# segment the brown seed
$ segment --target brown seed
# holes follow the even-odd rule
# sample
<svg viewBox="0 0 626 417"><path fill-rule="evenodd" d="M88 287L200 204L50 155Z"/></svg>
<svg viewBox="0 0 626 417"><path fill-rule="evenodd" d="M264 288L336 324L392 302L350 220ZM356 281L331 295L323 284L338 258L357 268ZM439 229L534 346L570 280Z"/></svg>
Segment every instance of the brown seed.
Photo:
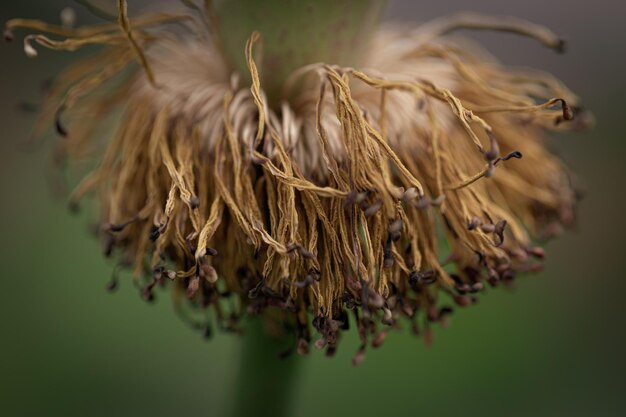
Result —
<svg viewBox="0 0 626 417"><path fill-rule="evenodd" d="M7 29L3 32L3 36L6 42L11 42L14 40L14 36L12 32L8 29Z"/></svg>
<svg viewBox="0 0 626 417"><path fill-rule="evenodd" d="M118 278L116 274L114 273L113 273L110 280L105 287L107 291L112 292L114 292L118 287Z"/></svg>
<svg viewBox="0 0 626 417"><path fill-rule="evenodd" d="M440 317L438 308L434 305L431 305L428 310L427 313L427 317L428 321L433 322L434 322L438 321Z"/></svg>
<svg viewBox="0 0 626 417"><path fill-rule="evenodd" d="M394 324L393 316L392 311L388 308L383 308L383 316L382 323L390 326Z"/></svg>
<svg viewBox="0 0 626 417"><path fill-rule="evenodd" d="M413 317L415 313L415 311L412 306L409 306L411 305L405 303L405 304L402 305L402 312L408 317Z"/></svg>
<svg viewBox="0 0 626 417"><path fill-rule="evenodd" d="M142 297L146 302L150 303L154 301L154 295L151 289L152 288L144 288L142 292Z"/></svg>
<svg viewBox="0 0 626 417"><path fill-rule="evenodd" d="M161 233L158 226L154 225L153 225L150 230L149 235L150 240L153 242L157 240Z"/></svg>
<svg viewBox="0 0 626 417"><path fill-rule="evenodd" d="M189 283L187 289L187 297L189 298L193 298L196 294L199 288L200 278L197 274L189 280Z"/></svg>
<svg viewBox="0 0 626 417"><path fill-rule="evenodd" d="M308 273L303 281L291 281L287 279L283 279L287 284L292 285L299 288L306 288L313 284L317 282L314 275Z"/></svg>
<svg viewBox="0 0 626 417"><path fill-rule="evenodd" d="M366 356L364 347L361 347L353 357L352 362L354 366L358 366L364 362Z"/></svg>
<svg viewBox="0 0 626 417"><path fill-rule="evenodd" d="M495 136L491 131L487 131L487 134L489 138L490 142L491 149L485 153L485 159L490 162L496 160L500 154L500 150L499 145Z"/></svg>
<svg viewBox="0 0 626 417"><path fill-rule="evenodd" d="M482 222L478 216L474 216L470 221L468 224L468 230L473 230L482 225Z"/></svg>
<svg viewBox="0 0 626 417"><path fill-rule="evenodd" d="M411 324L411 331L415 336L419 336L421 333L420 329L418 325L415 321L412 321Z"/></svg>
<svg viewBox="0 0 626 417"><path fill-rule="evenodd" d="M403 222L402 220L398 218L391 223L388 228L388 232L393 235L394 234L401 232L402 226L403 226Z"/></svg>
<svg viewBox="0 0 626 417"><path fill-rule="evenodd" d="M111 223L105 226L105 230L112 232L119 232L123 230L127 225L129 223L111 224Z"/></svg>
<svg viewBox="0 0 626 417"><path fill-rule="evenodd" d="M325 355L325 356L329 358L335 356L337 350L335 345L329 345L326 350Z"/></svg>
<svg viewBox="0 0 626 417"><path fill-rule="evenodd" d="M423 197L418 199L414 204L415 207L419 209L425 209L429 207L431 203L431 201L428 197L424 196Z"/></svg>
<svg viewBox="0 0 626 417"><path fill-rule="evenodd" d="M434 337L432 329L429 325L428 327L425 328L423 338L425 346L429 347L430 346L432 345Z"/></svg>
<svg viewBox="0 0 626 417"><path fill-rule="evenodd" d="M377 348L381 346L384 342L388 333L388 329L383 330L377 334L376 334L372 340L371 344L373 348Z"/></svg>
<svg viewBox="0 0 626 417"><path fill-rule="evenodd" d="M316 257L314 253L305 249L306 248L300 247L299 248L299 252L302 257L306 259L315 259Z"/></svg>
<svg viewBox="0 0 626 417"><path fill-rule="evenodd" d="M419 193L417 189L413 187L409 187L404 193L403 196L403 200L408 201L413 200L419 196Z"/></svg>
<svg viewBox="0 0 626 417"><path fill-rule="evenodd" d="M499 220L495 226L494 231L494 235L496 236L496 240L495 243L497 247L501 246L504 242L504 232L507 225L507 221L505 220Z"/></svg>
<svg viewBox="0 0 626 417"><path fill-rule="evenodd" d="M456 286L457 291L461 294L465 294L471 291L472 289L470 285L466 283L460 282L462 283L457 283Z"/></svg>
<svg viewBox="0 0 626 417"><path fill-rule="evenodd" d="M366 197L367 199L368 193L366 192L360 192L359 194L358 192L354 200L354 204L360 204L365 201Z"/></svg>
<svg viewBox="0 0 626 417"><path fill-rule="evenodd" d="M153 279L158 280L160 280L162 277L164 269L163 267L155 267L153 270Z"/></svg>
<svg viewBox="0 0 626 417"><path fill-rule="evenodd" d="M534 263L530 265L529 265L527 269L528 273L529 272L535 273L543 271L544 267L544 265L540 263Z"/></svg>
<svg viewBox="0 0 626 417"><path fill-rule="evenodd" d="M563 119L568 121L573 119L574 117L574 113L572 109L570 107L565 100L561 99L558 100L561 102L562 106Z"/></svg>
<svg viewBox="0 0 626 417"><path fill-rule="evenodd" d="M431 205L437 207L442 205L445 200L446 197L445 194L442 194L440 195L430 202Z"/></svg>
<svg viewBox="0 0 626 417"><path fill-rule="evenodd" d="M296 350L299 355L303 356L309 353L309 343L306 339L302 338L299 338Z"/></svg>
<svg viewBox="0 0 626 417"><path fill-rule="evenodd" d="M218 275L216 271L212 266L205 262L201 264L201 272L203 277L210 283L215 283L218 279Z"/></svg>
<svg viewBox="0 0 626 417"><path fill-rule="evenodd" d="M539 247L534 247L528 250L528 252L533 256L539 259L544 259L545 257L545 251L543 248Z"/></svg>
<svg viewBox="0 0 626 417"><path fill-rule="evenodd" d="M382 296L377 293L373 291L368 291L367 298L368 296L368 305L373 308L378 309L382 308L384 305L384 300Z"/></svg>
<svg viewBox="0 0 626 417"><path fill-rule="evenodd" d="M499 275L497 271L493 268L491 266L488 270L488 275L490 279L500 280L499 279Z"/></svg>
<svg viewBox="0 0 626 417"><path fill-rule="evenodd" d="M342 203L343 208L347 208L355 204L359 204L363 202L367 197L367 192L359 192L356 190L351 190L347 195L344 200L343 205Z"/></svg>
<svg viewBox="0 0 626 417"><path fill-rule="evenodd" d="M321 350L322 349L327 345L327 341L326 338L322 337L315 342L314 345L317 350Z"/></svg>
<svg viewBox="0 0 626 417"><path fill-rule="evenodd" d="M455 302L458 306L464 307L468 306L472 304L472 300L471 298L467 296L455 295L453 298Z"/></svg>
<svg viewBox="0 0 626 417"><path fill-rule="evenodd" d="M409 281L411 285L422 284L428 285L436 282L437 277L437 273L434 271L426 271L422 272L414 271L409 274Z"/></svg>
<svg viewBox="0 0 626 417"><path fill-rule="evenodd" d="M519 248L515 248L511 250L511 255L518 261L523 263L527 261L528 259L528 253L525 251Z"/></svg>
<svg viewBox="0 0 626 417"><path fill-rule="evenodd" d="M382 201L381 200L377 200L364 210L364 214L366 217L370 217L376 214L380 209L382 205Z"/></svg>

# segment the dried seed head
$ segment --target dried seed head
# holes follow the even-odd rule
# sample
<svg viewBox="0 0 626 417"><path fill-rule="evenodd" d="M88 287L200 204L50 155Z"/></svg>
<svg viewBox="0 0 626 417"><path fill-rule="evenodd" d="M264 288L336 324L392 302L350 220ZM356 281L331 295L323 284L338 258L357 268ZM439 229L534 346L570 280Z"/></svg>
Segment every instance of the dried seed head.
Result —
<svg viewBox="0 0 626 417"><path fill-rule="evenodd" d="M239 332L238 321L246 314L267 315L293 329L295 344L283 354L307 354L312 339L316 348L334 356L342 333L349 330L348 311L362 344L352 362L362 363L367 345L380 346L390 330L402 327L403 320L429 344L434 323L444 324L453 310L444 303L451 298L459 307L474 304L487 283L510 285L519 273L539 270L543 249L528 247L533 238L552 237L573 221L576 196L563 164L542 147L543 132L554 128L554 109L560 105L559 129L577 128L584 115L575 96L559 83L530 73L515 77L491 60L472 59L473 50L439 39L456 26L495 27L533 36L551 48L560 48L562 41L549 32L516 20L492 21L472 15L431 27L428 37L418 37L399 30L376 31L362 66L376 71L341 68L333 62L304 68L312 79L288 95L294 99L279 109L266 100L265 80L259 80L254 48L260 37L255 32L244 51L252 83L228 75L227 61L217 44L199 42L196 37L162 35L172 20L197 33L187 16L157 17L151 25L129 19L121 7L117 32L109 25L90 27L91 40L108 39L104 58L84 62L70 69L41 108L45 119L65 138L58 142L56 155L71 162L84 157L107 129L99 123L124 110L97 170L77 187L72 202L91 192L100 196L105 253L119 255L138 274L145 270L142 295L149 302L157 289L170 287L189 296L188 307L215 312L220 330ZM72 37L57 41L40 34L25 37L24 50L28 56L37 56L34 46L69 50L81 47L86 40ZM43 25L21 20L8 22L4 37L10 41L14 28L40 29ZM451 253L448 257L440 251L439 239L445 239ZM73 26L75 17L65 10L63 25ZM400 77L377 77L384 68ZM127 76L137 59L141 71ZM499 165L523 155L523 162ZM310 323L319 336L309 335ZM403 48L385 48L393 42Z"/></svg>

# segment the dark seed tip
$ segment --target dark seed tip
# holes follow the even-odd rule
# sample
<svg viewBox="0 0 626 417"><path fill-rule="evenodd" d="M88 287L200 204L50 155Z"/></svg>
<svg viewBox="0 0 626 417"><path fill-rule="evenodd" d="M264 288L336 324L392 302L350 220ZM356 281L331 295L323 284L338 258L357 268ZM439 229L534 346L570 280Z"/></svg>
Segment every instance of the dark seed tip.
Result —
<svg viewBox="0 0 626 417"><path fill-rule="evenodd" d="M64 138L68 136L68 132L66 128L64 127L60 117L62 112L63 108L60 108L57 112L57 113L55 117L55 128L58 134Z"/></svg>
<svg viewBox="0 0 626 417"><path fill-rule="evenodd" d="M160 236L160 232L158 227L155 225L153 225L150 231L149 236L149 237L152 242L155 242L158 238Z"/></svg>
<svg viewBox="0 0 626 417"><path fill-rule="evenodd" d="M119 232L123 230L125 228L126 224L122 223L123 224L110 224L107 226L106 227L108 231L113 232Z"/></svg>
<svg viewBox="0 0 626 417"><path fill-rule="evenodd" d="M211 339L212 335L212 329L210 325L206 325L204 329L203 336L206 339Z"/></svg>
<svg viewBox="0 0 626 417"><path fill-rule="evenodd" d="M105 287L105 288L107 291L112 293L113 292L117 289L118 285L117 281L115 280L111 280Z"/></svg>
<svg viewBox="0 0 626 417"><path fill-rule="evenodd" d="M520 151L513 151L505 156L503 159L506 160L513 158L520 159L524 156L523 155Z"/></svg>
<svg viewBox="0 0 626 417"><path fill-rule="evenodd" d="M574 118L574 111L569 106L564 103L563 108L563 118L568 121L573 120Z"/></svg>
<svg viewBox="0 0 626 417"><path fill-rule="evenodd" d="M80 204L76 201L70 201L68 205L68 209L72 214L76 214L79 213L80 209Z"/></svg>

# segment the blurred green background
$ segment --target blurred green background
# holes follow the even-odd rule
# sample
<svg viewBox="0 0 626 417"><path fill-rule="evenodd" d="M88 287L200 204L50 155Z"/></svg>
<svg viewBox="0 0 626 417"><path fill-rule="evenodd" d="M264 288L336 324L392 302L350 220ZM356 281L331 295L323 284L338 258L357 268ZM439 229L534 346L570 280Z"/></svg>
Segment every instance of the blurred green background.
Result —
<svg viewBox="0 0 626 417"><path fill-rule="evenodd" d="M488 13L518 15L547 25L568 38L571 47L566 55L558 56L528 40L507 35L473 34L506 62L543 68L556 74L582 96L599 121L594 131L556 137L550 144L578 174L586 189L578 229L549 245L546 272L520 279L515 291L500 290L483 296L479 305L454 315L449 329L436 328L435 344L429 348L409 334L392 333L382 350L371 350L361 368L353 368L350 359L359 344L353 336L344 341L336 358L329 360L317 351L301 362L300 380L293 394L294 417L349 415L372 416L625 416L624 276L626 211L624 146L626 78L625 5L613 0L504 2L482 0L469 3L460 0L443 2L397 1L389 9L388 18L416 22L466 9ZM167 297L162 295L154 306L140 302L138 292L126 278L114 296L104 290L113 266L102 258L100 245L88 232L95 218L87 214L70 216L63 199L53 198L49 179L49 144L29 153L21 149L36 116L18 111L18 102L37 102L41 82L55 74L72 59L71 54L43 51L35 61L25 58L18 42L0 45L0 188L3 194L0 209L1 280L0 301L0 416L221 416L233 400L232 394L241 340L224 334L207 343L177 319ZM25 0L0 4L0 20L18 16L56 20L62 7L76 3L58 0ZM80 20L90 19L78 5Z"/></svg>

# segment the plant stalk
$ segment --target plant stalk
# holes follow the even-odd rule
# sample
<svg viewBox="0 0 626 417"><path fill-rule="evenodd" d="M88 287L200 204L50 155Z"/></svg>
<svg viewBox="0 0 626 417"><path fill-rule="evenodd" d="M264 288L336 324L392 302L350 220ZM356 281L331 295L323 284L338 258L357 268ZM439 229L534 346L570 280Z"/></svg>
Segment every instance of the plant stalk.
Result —
<svg viewBox="0 0 626 417"><path fill-rule="evenodd" d="M244 53L245 42L255 30L261 34L261 43L257 61L262 87L266 94L271 105L277 104L283 97L282 87L285 81L294 70L306 65L321 62L334 65L349 66L358 66L367 49L371 36L381 19L387 0L214 0L214 7L222 51L231 68L242 76L242 81L250 81Z"/></svg>
<svg viewBox="0 0 626 417"><path fill-rule="evenodd" d="M241 356L233 397L231 417L267 416L280 417L289 415L291 403L297 383L300 358L297 354L293 354L286 358L280 358L279 353L289 347L289 341L271 336L266 331L262 318L257 317L247 320L246 332L243 338Z"/></svg>

